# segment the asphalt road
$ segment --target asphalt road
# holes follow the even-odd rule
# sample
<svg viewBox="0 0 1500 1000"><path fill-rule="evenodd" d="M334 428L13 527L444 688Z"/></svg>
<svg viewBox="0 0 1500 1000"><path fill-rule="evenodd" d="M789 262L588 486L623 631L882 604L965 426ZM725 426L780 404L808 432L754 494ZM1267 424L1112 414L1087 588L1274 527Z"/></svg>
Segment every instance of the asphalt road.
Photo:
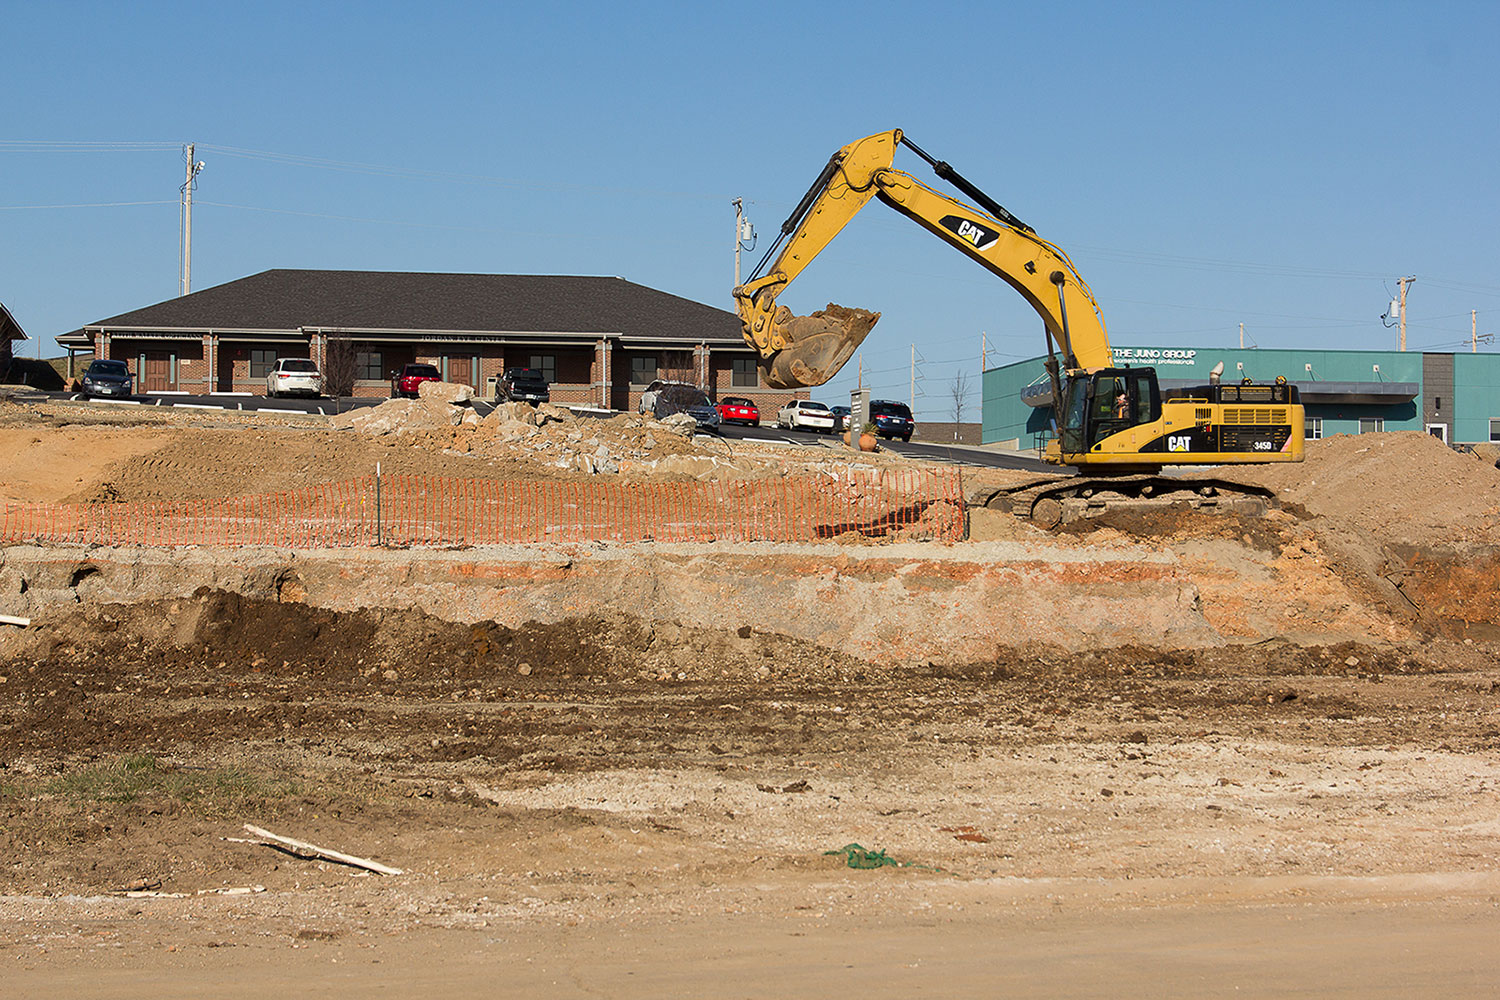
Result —
<svg viewBox="0 0 1500 1000"><path fill-rule="evenodd" d="M1026 455L969 446L892 439L879 441L880 447L902 455L927 461L997 468L1007 468L1058 473L1058 468ZM841 442L838 437L808 431L779 429L773 425L764 424L758 427L748 427L737 425L722 425L718 433L726 439L774 442L819 447Z"/></svg>
<svg viewBox="0 0 1500 1000"><path fill-rule="evenodd" d="M386 398L352 397L330 398L268 398L263 396L217 395L202 396L162 394L140 395L125 399L96 398L88 399L78 393L23 390L18 395L85 402L103 406L132 407L158 407L286 414L332 415L385 402ZM879 442L882 448L916 459L953 464L1056 472L1060 470L1026 455L968 446L912 441L889 440ZM838 438L808 431L778 429L772 425L753 427L723 425L717 433L724 439L781 443L794 446L821 447L838 442ZM484 417L494 410L494 405L475 398L472 405ZM611 412L600 410L579 410L579 416L609 416Z"/></svg>

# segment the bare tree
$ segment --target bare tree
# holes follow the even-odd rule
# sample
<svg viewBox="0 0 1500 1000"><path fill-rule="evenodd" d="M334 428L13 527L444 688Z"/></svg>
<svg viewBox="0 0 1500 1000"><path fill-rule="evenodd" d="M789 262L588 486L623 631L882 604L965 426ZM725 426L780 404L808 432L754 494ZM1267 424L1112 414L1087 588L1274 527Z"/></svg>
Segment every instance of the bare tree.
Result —
<svg viewBox="0 0 1500 1000"><path fill-rule="evenodd" d="M971 384L966 371L961 370L954 378L951 389L951 398L953 405L953 438L956 443L959 439L961 426L963 419L963 415L971 389Z"/></svg>
<svg viewBox="0 0 1500 1000"><path fill-rule="evenodd" d="M693 363L693 355L692 351L674 350L672 351L663 351L661 355L661 366L664 378L668 380L686 382L697 385L698 380Z"/></svg>
<svg viewBox="0 0 1500 1000"><path fill-rule="evenodd" d="M340 397L352 395L357 373L357 355L361 346L346 338L331 338L327 343L325 353L324 377L325 391L329 396Z"/></svg>

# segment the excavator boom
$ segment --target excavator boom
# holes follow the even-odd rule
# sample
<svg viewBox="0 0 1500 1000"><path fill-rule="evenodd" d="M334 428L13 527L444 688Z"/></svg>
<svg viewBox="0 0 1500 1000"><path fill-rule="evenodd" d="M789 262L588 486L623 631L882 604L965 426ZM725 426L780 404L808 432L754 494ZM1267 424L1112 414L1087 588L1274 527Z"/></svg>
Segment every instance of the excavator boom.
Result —
<svg viewBox="0 0 1500 1000"><path fill-rule="evenodd" d="M797 388L822 384L834 376L872 329L880 314L833 305L807 316L795 316L776 298L873 197L912 219L1013 286L1040 315L1050 338L1056 338L1068 369L1109 367L1111 360L1107 336L1094 298L1063 252L1046 241L941 161L934 160L904 137L902 130L891 130L849 144L835 153L785 224L778 239L749 281L733 290L745 340L758 351L764 380L774 388ZM982 205L982 209L940 193L892 166L897 146L904 144L933 166L938 174Z"/></svg>

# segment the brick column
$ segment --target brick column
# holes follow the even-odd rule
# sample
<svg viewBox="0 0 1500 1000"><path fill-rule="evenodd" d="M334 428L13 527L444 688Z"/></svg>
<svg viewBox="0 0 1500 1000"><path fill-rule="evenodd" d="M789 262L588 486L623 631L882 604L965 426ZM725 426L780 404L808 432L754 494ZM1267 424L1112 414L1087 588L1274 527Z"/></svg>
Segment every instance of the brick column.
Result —
<svg viewBox="0 0 1500 1000"><path fill-rule="evenodd" d="M597 352L599 359L599 368L601 375L600 397L598 401L601 408L609 409L612 389L612 357L613 343L607 339L601 338L598 342Z"/></svg>

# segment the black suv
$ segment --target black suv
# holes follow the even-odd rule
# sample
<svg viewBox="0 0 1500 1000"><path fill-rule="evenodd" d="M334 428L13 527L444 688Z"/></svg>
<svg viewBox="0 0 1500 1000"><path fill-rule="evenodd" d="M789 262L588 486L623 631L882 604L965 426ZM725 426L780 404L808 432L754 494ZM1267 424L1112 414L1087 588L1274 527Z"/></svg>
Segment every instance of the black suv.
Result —
<svg viewBox="0 0 1500 1000"><path fill-rule="evenodd" d="M870 417L876 426L876 432L882 437L888 439L899 437L904 441L909 441L913 433L915 425L910 408L905 403L882 400L872 400L870 404Z"/></svg>
<svg viewBox="0 0 1500 1000"><path fill-rule="evenodd" d="M527 402L534 405L550 401L550 392L548 384L539 371L528 368L513 368L505 371L501 379L499 388L501 397L505 400Z"/></svg>

